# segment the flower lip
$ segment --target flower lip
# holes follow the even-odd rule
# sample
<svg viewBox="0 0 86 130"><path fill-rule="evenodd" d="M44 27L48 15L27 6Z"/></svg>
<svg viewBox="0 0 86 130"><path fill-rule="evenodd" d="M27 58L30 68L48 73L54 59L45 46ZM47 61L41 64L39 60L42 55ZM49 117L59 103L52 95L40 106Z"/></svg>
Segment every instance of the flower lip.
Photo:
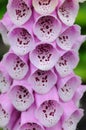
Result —
<svg viewBox="0 0 86 130"><path fill-rule="evenodd" d="M26 86L20 84L18 85L13 86L13 87L10 91L9 93L10 99L14 107L19 111L24 111L28 109L32 104L34 101L33 95L32 94L26 87Z"/></svg>
<svg viewBox="0 0 86 130"><path fill-rule="evenodd" d="M61 23L60 22L55 16L51 15L47 15L45 16L40 16L36 21L33 27L33 31L37 38L43 42L53 42L55 39L56 41L56 39L60 32L61 28Z"/></svg>
<svg viewBox="0 0 86 130"><path fill-rule="evenodd" d="M5 62L7 64L6 69L9 75L14 79L18 80L23 79L26 75L28 71L28 69L29 69L27 64L25 60L24 59L19 57L13 53L9 53L5 56L4 60L4 64Z"/></svg>
<svg viewBox="0 0 86 130"><path fill-rule="evenodd" d="M51 70L47 71L36 70L31 76L30 78L30 82L32 86L32 87L34 90L36 92L40 94L44 94L48 92L55 84L57 80L57 77L56 76ZM54 80L51 80L52 79Z"/></svg>
<svg viewBox="0 0 86 130"><path fill-rule="evenodd" d="M58 4L58 0L44 0L46 1L42 0L34 0L32 1L35 11L40 14L43 15L49 14L53 12Z"/></svg>
<svg viewBox="0 0 86 130"><path fill-rule="evenodd" d="M34 40L32 36L27 29L26 29L22 27L17 27L13 28L9 33L8 36L10 44L12 49L15 53L15 54L20 55L25 55L32 50L33 50L33 49L35 45L34 44Z"/></svg>
<svg viewBox="0 0 86 130"><path fill-rule="evenodd" d="M10 1L9 2L7 6L7 10L10 17L13 23L17 25L21 25L25 23L30 19L32 12L30 6L28 5L27 4L24 0L14 0L16 1L12 0Z"/></svg>
<svg viewBox="0 0 86 130"><path fill-rule="evenodd" d="M57 14L58 12L58 15L62 22L68 26L74 25L73 24L75 21L75 19L77 15L79 8L79 6L78 1L72 0L67 0L63 1L59 8Z"/></svg>
<svg viewBox="0 0 86 130"><path fill-rule="evenodd" d="M42 44L44 43L37 45L35 49L30 53L30 60L34 66L36 66L38 69L43 70L45 71L50 69L53 68L57 61L59 57L59 56L56 49L50 44L46 43ZM54 58L57 57L56 59Z"/></svg>

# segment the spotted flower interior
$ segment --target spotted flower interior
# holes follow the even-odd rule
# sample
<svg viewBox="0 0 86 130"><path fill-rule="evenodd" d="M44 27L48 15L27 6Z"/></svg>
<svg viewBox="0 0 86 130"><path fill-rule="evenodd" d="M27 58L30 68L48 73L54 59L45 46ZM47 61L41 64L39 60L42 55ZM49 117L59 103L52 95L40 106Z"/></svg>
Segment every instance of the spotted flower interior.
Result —
<svg viewBox="0 0 86 130"><path fill-rule="evenodd" d="M79 56L78 52L81 45L86 39L86 35L81 35L81 29L79 25L75 24L75 20L77 16L79 9L79 2L83 2L85 0L8 0L7 9L6 13L0 21L0 33L2 37L4 44L9 46L9 51L5 54L0 62L0 128L3 128L3 130L76 130L77 125L80 120L83 116L83 110L79 107L80 99L82 98L83 94L86 90L86 86L81 85L81 78L74 73L74 69L78 64L79 60Z"/></svg>

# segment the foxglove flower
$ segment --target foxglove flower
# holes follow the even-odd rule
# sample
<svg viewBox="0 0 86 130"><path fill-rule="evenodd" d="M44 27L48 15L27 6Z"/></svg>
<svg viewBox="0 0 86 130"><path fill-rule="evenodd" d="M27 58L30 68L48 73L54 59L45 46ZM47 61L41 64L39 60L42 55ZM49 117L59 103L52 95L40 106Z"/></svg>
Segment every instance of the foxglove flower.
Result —
<svg viewBox="0 0 86 130"><path fill-rule="evenodd" d="M79 8L79 2L83 2L83 0L22 0L8 0L7 11L4 16L0 22L0 33L2 37L4 43L9 45L9 50L3 57L0 63L0 126L5 130L75 130L78 123L83 116L83 111L80 107L80 100L86 90L86 86L81 85L81 80L79 76L75 75L73 70L77 65L79 61L79 56L78 52L81 45L86 39L86 35L81 35L81 29L79 25L74 24L76 16L77 16Z"/></svg>

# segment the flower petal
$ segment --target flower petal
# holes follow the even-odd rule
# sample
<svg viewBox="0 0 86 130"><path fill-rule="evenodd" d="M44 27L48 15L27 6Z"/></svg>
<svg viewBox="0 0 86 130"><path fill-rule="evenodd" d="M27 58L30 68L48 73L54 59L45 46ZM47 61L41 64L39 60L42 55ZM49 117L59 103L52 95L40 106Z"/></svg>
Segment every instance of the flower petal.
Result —
<svg viewBox="0 0 86 130"><path fill-rule="evenodd" d="M34 33L37 37L38 39L44 42L52 42L56 39L59 34L61 29L61 25L58 19L52 15L48 15L46 16L42 16L38 18L34 25L33 29Z"/></svg>
<svg viewBox="0 0 86 130"><path fill-rule="evenodd" d="M70 50L74 44L77 40L77 36L78 38L80 34L80 27L76 25L74 25L70 27L60 35L57 39L57 44L61 49L66 50Z"/></svg>
<svg viewBox="0 0 86 130"><path fill-rule="evenodd" d="M13 87L10 91L9 96L10 94L10 99L14 107L19 111L24 111L30 107L34 101L33 95L32 94L26 87L26 85L22 84L19 83L19 84L13 86Z"/></svg>
<svg viewBox="0 0 86 130"><path fill-rule="evenodd" d="M52 13L55 9L58 4L58 0L45 0L47 1L41 0L33 0L33 5L36 12L42 15L44 15Z"/></svg>
<svg viewBox="0 0 86 130"><path fill-rule="evenodd" d="M52 68L52 66L53 68L56 63L59 57L57 51L56 50L52 45L45 43L46 44L41 44L36 46L36 47L30 54L30 60L34 66L36 66L38 69L43 70L48 70ZM55 58L56 57L58 58Z"/></svg>
<svg viewBox="0 0 86 130"><path fill-rule="evenodd" d="M13 79L17 79L18 80L23 79L26 75L28 71L28 66L26 62L19 57L13 53L8 53L4 59L6 60L4 60L6 64L6 69L9 74Z"/></svg>
<svg viewBox="0 0 86 130"><path fill-rule="evenodd" d="M57 71L61 77L64 77L70 74L76 66L78 63L79 59L76 53L72 51L67 51L69 52L64 53L59 59L56 65L55 66L55 67Z"/></svg>
<svg viewBox="0 0 86 130"><path fill-rule="evenodd" d="M64 130L75 130L78 122L79 122L83 115L83 110L81 109L79 109L75 111L69 118L69 119L64 122L63 127Z"/></svg>
<svg viewBox="0 0 86 130"><path fill-rule="evenodd" d="M9 15L13 23L17 25L21 25L27 22L30 18L32 13L31 9L29 5L26 4L28 3L23 0L17 0L13 1L15 0L10 0L8 4L7 9Z"/></svg>
<svg viewBox="0 0 86 130"><path fill-rule="evenodd" d="M15 54L20 55L24 55L31 51L32 49L33 51L34 46L34 42L32 37L30 33L29 34L29 30L28 32L25 28L21 27L17 27L13 29L12 29L10 33L8 35L9 40L11 47Z"/></svg>
<svg viewBox="0 0 86 130"><path fill-rule="evenodd" d="M61 116L63 112L61 106L54 100L47 100L46 98L46 101L42 103L38 109L37 108L36 115L38 119L43 125L47 127L51 127L57 124L57 123L61 117Z"/></svg>
<svg viewBox="0 0 86 130"><path fill-rule="evenodd" d="M76 0L65 0L60 7L59 6L58 13L59 17L63 23L69 26L73 25L73 24L75 21L75 19L78 13L79 7L78 1Z"/></svg>
<svg viewBox="0 0 86 130"><path fill-rule="evenodd" d="M56 76L51 70L47 71L36 70L31 76L30 78L30 82L32 86L32 87L34 90L36 92L40 94L44 94L50 91L50 90L55 84L57 80L57 77Z"/></svg>
<svg viewBox="0 0 86 130"><path fill-rule="evenodd" d="M71 75L69 79L69 77L66 79L62 79L66 81L62 82L64 81L59 82L60 87L58 89L58 93L62 101L66 102L71 100L74 95L77 88L77 86L78 88L81 82L79 77L75 76L72 75L72 77Z"/></svg>

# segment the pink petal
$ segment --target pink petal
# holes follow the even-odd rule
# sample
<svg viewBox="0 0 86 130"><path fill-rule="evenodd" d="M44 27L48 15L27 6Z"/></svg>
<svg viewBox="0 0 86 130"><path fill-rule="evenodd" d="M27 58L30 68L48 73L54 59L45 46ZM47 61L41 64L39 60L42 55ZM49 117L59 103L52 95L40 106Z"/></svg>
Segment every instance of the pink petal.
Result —
<svg viewBox="0 0 86 130"><path fill-rule="evenodd" d="M31 51L32 49L33 51L33 49L35 45L34 46L34 41L32 36L28 30L22 27L15 27L17 28L13 28L8 35L8 37L11 47L15 54L20 55L25 55Z"/></svg>
<svg viewBox="0 0 86 130"><path fill-rule="evenodd" d="M39 0L33 0L33 6L36 12L42 15L46 15L52 13L55 9L58 4L58 0L45 0L47 1Z"/></svg>
<svg viewBox="0 0 86 130"><path fill-rule="evenodd" d="M64 23L69 26L73 25L73 24L75 21L75 19L78 13L79 7L78 1L76 0L65 0L60 6L58 10L58 13L59 17L63 23Z"/></svg>
<svg viewBox="0 0 86 130"><path fill-rule="evenodd" d="M34 102L34 98L32 93L31 86L29 86L25 81L22 81L14 83L14 86L13 84L12 88L9 93L10 99L14 107L19 111L24 111L28 109L33 103Z"/></svg>
<svg viewBox="0 0 86 130"><path fill-rule="evenodd" d="M55 48L51 45L47 43L43 44L44 43L37 45L35 49L30 53L30 59L31 63L39 69L42 70L48 70L52 68L52 66L53 68L56 63L59 57L59 56ZM58 58L55 58L56 57Z"/></svg>
<svg viewBox="0 0 86 130"><path fill-rule="evenodd" d="M76 25L74 25L70 27L61 34L57 39L57 44L61 49L66 50L70 50L74 44L74 42L75 44L80 34L80 27Z"/></svg>
<svg viewBox="0 0 86 130"><path fill-rule="evenodd" d="M8 125L9 121L10 121L11 115L13 111L13 108L11 103L9 99L7 94L4 94L0 95L0 127L6 127L4 126ZM4 100L3 101L3 99L4 99Z"/></svg>
<svg viewBox="0 0 86 130"><path fill-rule="evenodd" d="M17 0L13 1L15 0L10 0L8 3L7 10L10 17L13 23L17 25L21 25L27 22L30 18L32 13L30 5L27 4L27 0L26 2L23 0Z"/></svg>
<svg viewBox="0 0 86 130"><path fill-rule="evenodd" d="M12 85L12 80L10 76L8 74L5 69L5 65L4 67L1 63L0 65L0 91L1 93L5 93L9 91L7 90L9 90L11 85Z"/></svg>
<svg viewBox="0 0 86 130"><path fill-rule="evenodd" d="M51 70L47 71L36 70L31 76L30 78L30 82L32 86L32 87L34 90L36 92L40 94L44 94L50 91L51 88L56 84L57 78L56 76Z"/></svg>
<svg viewBox="0 0 86 130"><path fill-rule="evenodd" d="M57 123L60 119L63 113L63 109L62 108L58 102L58 96L55 88L53 88L50 92L44 95L36 95L38 94L35 95L36 99L37 108L36 113L36 117L39 121L41 123L45 126L48 127L52 127L57 124Z"/></svg>
<svg viewBox="0 0 86 130"><path fill-rule="evenodd" d="M51 15L46 15L48 16L40 16L36 21L33 28L34 33L37 37L38 39L44 42L53 42L55 39L56 41L56 39L59 34L61 29L61 25L59 21L55 16Z"/></svg>
<svg viewBox="0 0 86 130"><path fill-rule="evenodd" d="M72 73L73 69L75 68L78 63L79 59L77 53L72 51L67 51L69 52L65 52L59 59L55 66L55 67L57 71L61 77L64 77Z"/></svg>
<svg viewBox="0 0 86 130"><path fill-rule="evenodd" d="M72 75L67 77L66 77L60 80L58 84L58 88L59 86L58 91L59 97L60 97L62 101L66 102L71 100L73 97L76 91L77 87L80 87L78 86L82 83L81 82L80 78L74 75Z"/></svg>
<svg viewBox="0 0 86 130"><path fill-rule="evenodd" d="M18 80L23 79L26 75L28 71L28 69L29 69L27 64L25 60L25 59L19 57L13 53L7 53L4 57L4 62L6 65L6 69L10 76L14 79Z"/></svg>
<svg viewBox="0 0 86 130"><path fill-rule="evenodd" d="M81 109L76 110L75 112L73 112L71 116L66 120L65 121L63 124L63 129L66 130L75 130L78 122L79 122L83 115L83 110Z"/></svg>

